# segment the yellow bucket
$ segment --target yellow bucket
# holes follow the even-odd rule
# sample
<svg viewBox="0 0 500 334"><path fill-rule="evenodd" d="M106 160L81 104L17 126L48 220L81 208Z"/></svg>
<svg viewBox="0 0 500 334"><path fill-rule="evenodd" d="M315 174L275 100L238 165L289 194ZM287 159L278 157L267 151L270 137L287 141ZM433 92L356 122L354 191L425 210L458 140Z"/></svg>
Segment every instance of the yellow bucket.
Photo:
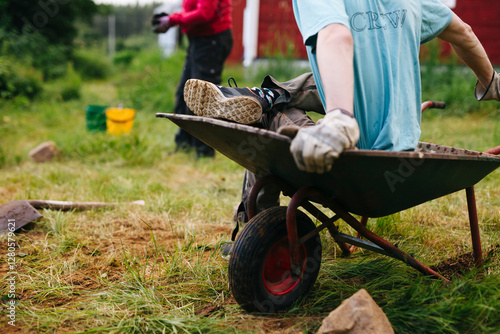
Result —
<svg viewBox="0 0 500 334"><path fill-rule="evenodd" d="M130 132L132 128L134 120L135 113L135 109L121 108L107 108L105 112L106 116L107 132L115 135L119 135Z"/></svg>

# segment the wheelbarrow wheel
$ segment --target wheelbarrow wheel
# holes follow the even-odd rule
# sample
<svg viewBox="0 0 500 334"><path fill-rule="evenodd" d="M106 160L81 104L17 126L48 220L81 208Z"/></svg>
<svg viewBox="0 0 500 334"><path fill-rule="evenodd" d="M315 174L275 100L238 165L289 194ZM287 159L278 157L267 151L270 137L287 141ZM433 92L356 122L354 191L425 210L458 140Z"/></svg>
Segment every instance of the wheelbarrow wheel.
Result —
<svg viewBox="0 0 500 334"><path fill-rule="evenodd" d="M319 272L322 252L320 236L316 234L299 247L302 268L300 277L292 277L290 269L289 248L286 224L286 207L274 207L260 213L248 222L233 246L229 263L229 281L231 290L235 299L242 308L249 312L273 313L289 309L296 301L306 295L312 288ZM315 225L305 213L298 211L296 216L298 234L300 238L315 229Z"/></svg>

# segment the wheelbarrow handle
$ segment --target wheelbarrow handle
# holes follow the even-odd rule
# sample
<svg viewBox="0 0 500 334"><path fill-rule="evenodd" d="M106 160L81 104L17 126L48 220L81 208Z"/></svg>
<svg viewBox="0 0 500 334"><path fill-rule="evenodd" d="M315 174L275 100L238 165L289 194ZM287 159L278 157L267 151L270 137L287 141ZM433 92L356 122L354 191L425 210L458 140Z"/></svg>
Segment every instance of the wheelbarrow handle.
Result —
<svg viewBox="0 0 500 334"><path fill-rule="evenodd" d="M444 109L446 108L446 103L441 101L426 101L421 104L421 112L429 108ZM495 155L499 155L500 153L500 146L498 146L485 151L484 153Z"/></svg>
<svg viewBox="0 0 500 334"><path fill-rule="evenodd" d="M500 153L500 146L499 146L492 148L484 152L485 153L495 155L499 155Z"/></svg>
<svg viewBox="0 0 500 334"><path fill-rule="evenodd" d="M429 108L444 109L446 108L446 103L441 101L426 101L421 104L421 112Z"/></svg>

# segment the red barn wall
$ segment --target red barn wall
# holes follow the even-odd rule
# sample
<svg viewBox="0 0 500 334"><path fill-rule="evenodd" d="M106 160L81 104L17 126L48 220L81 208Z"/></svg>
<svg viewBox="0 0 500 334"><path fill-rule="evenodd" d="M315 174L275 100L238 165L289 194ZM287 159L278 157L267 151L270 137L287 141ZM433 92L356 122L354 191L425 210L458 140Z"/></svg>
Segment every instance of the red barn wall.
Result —
<svg viewBox="0 0 500 334"><path fill-rule="evenodd" d="M261 0L259 12L258 47L257 56L262 57L277 55L285 55L303 58L307 58L306 48L303 44L301 34L296 24L293 11L292 0Z"/></svg>
<svg viewBox="0 0 500 334"><path fill-rule="evenodd" d="M307 58L301 35L296 25L293 13L292 0L261 0L260 4L257 57L264 57L277 54L288 55L287 47L293 46L292 56L300 58ZM500 66L500 0L457 0L455 11L464 21L470 25L482 43L492 62ZM243 12L246 6L246 0L233 0L233 24L234 46L228 61L237 62L242 61L243 53L242 37L243 29Z"/></svg>
<svg viewBox="0 0 500 334"><path fill-rule="evenodd" d="M465 22L471 26L474 32L482 43L491 61L495 64L500 65L500 1L496 0L457 0L456 8L454 8L454 12Z"/></svg>
<svg viewBox="0 0 500 334"><path fill-rule="evenodd" d="M230 63L241 62L243 58L243 42L242 38L243 34L243 16L244 10L246 6L246 0L232 0L232 18L233 30L232 28L233 36L233 48L229 56L227 61Z"/></svg>

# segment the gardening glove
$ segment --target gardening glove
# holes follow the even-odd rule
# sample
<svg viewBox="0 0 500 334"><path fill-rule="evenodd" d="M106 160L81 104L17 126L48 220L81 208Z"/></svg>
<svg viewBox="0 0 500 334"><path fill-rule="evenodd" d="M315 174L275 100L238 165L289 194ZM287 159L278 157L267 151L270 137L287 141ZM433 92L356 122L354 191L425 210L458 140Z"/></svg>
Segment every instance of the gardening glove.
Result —
<svg viewBox="0 0 500 334"><path fill-rule="evenodd" d="M481 101L493 100L500 101L500 78L499 74L495 71L494 72L493 77L487 89L484 89L479 83L479 82L476 84L475 91L476 100Z"/></svg>
<svg viewBox="0 0 500 334"><path fill-rule="evenodd" d="M151 21L152 26L155 26L159 24L160 22L159 20L161 17L168 16L168 14L164 12L159 13L155 14L154 14L152 18L152 23Z"/></svg>
<svg viewBox="0 0 500 334"><path fill-rule="evenodd" d="M152 32L159 33L163 33L167 32L170 27L172 26L170 23L170 18L168 14L162 13L161 14L157 14L153 16L152 23L155 27Z"/></svg>
<svg viewBox="0 0 500 334"><path fill-rule="evenodd" d="M335 160L343 150L355 147L360 135L358 125L352 114L341 109L334 109L326 114L324 118L318 121L316 125L311 127L301 128L293 140L290 148L299 169L308 172L324 173L330 170Z"/></svg>

